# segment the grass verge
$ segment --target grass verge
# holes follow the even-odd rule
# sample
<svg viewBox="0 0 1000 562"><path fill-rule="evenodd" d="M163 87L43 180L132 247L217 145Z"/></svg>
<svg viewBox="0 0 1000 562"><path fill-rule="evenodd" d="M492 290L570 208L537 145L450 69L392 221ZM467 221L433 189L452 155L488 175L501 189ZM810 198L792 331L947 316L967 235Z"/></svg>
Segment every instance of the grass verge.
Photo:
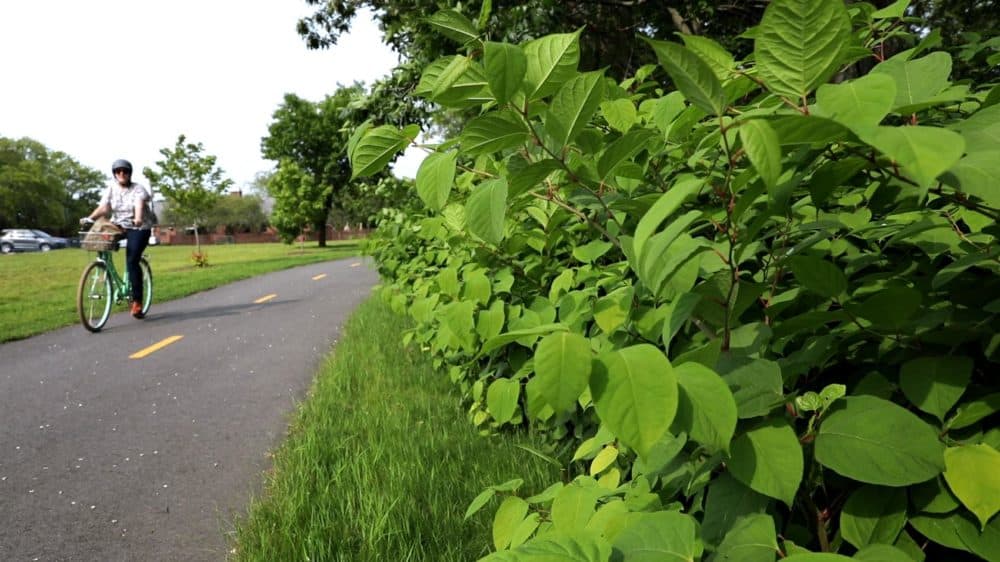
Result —
<svg viewBox="0 0 1000 562"><path fill-rule="evenodd" d="M263 497L253 502L247 516L236 523L235 559L242 561L308 560L313 561L469 561L487 554L495 502L466 521L463 514L471 500L486 487L518 477L526 479L522 490L540 491L540 487L557 479L559 470L515 445L536 446L527 435L480 437L471 426L447 377L435 372L424 355L401 347L402 321L376 296L363 303L350 318L343 336L296 415L288 438L275 454Z"/></svg>
<svg viewBox="0 0 1000 562"><path fill-rule="evenodd" d="M208 256L208 267L194 267L192 259L193 246L150 246L145 253L151 264L154 280L154 305L263 273L306 264L359 255L359 241L335 241L321 249L315 242L291 246L283 244L246 244L201 246ZM96 254L76 249L66 249L42 253L38 252L0 256L0 342L20 339L79 322L75 301L78 282L85 265L93 260ZM124 273L124 250L119 250L114 257L118 272Z"/></svg>

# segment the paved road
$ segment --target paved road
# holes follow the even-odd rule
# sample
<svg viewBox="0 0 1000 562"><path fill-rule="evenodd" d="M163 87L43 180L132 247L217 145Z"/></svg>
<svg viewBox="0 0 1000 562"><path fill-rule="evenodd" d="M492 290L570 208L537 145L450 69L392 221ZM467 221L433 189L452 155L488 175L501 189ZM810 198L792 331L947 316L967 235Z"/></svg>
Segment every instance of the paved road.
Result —
<svg viewBox="0 0 1000 562"><path fill-rule="evenodd" d="M170 303L154 304L147 320L137 321L123 313L114 315L101 333L91 334L78 325L26 340L0 345L0 559L4 561L216 561L225 559L234 514L243 513L250 497L261 492L262 473L269 465L267 453L280 443L296 402L303 398L323 357L330 351L348 314L368 295L378 276L355 258L300 267L236 283ZM141 358L129 357L173 336L183 337Z"/></svg>

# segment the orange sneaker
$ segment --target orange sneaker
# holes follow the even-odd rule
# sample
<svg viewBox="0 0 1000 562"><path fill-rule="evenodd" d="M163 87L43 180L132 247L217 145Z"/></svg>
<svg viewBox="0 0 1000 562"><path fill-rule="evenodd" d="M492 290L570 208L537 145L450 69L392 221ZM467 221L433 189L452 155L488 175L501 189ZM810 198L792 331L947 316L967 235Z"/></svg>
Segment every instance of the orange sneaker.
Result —
<svg viewBox="0 0 1000 562"><path fill-rule="evenodd" d="M140 319L144 318L145 314L142 311L142 307L141 303L137 302L132 302L130 308L131 315L135 318Z"/></svg>

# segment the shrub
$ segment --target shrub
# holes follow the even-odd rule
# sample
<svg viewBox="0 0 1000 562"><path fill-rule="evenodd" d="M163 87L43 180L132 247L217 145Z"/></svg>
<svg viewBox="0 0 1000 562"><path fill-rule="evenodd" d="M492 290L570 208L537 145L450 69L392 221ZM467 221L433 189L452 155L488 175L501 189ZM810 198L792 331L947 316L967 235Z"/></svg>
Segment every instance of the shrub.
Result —
<svg viewBox="0 0 1000 562"><path fill-rule="evenodd" d="M417 93L444 107L479 108L480 114L424 161L415 182L425 210L389 214L370 245L386 283L384 296L419 323L405 340L426 349L464 392L472 422L487 432L524 425L551 437L551 454L568 465L568 479L533 497L506 496L495 515L493 561L549 559L597 560L700 559L714 553L715 560L835 560L830 553L899 561L967 553L995 561L999 556L1000 432L995 423L1000 397L995 371L1000 343L998 257L1000 95L997 90L950 82L951 58L927 41L879 63L869 74L830 84L837 72L876 53L897 31L902 9L816 0L773 0L753 33L753 60L739 61L706 37L682 36L683 44L648 40L675 89L667 90L658 67L643 67L621 84L578 68L578 33L551 35L518 46L479 40L476 28L456 12L439 12L430 23L464 39L467 51L428 65ZM411 131L369 124L355 132L349 151L356 176L374 173L414 137ZM488 490L469 509L481 509L497 490Z"/></svg>

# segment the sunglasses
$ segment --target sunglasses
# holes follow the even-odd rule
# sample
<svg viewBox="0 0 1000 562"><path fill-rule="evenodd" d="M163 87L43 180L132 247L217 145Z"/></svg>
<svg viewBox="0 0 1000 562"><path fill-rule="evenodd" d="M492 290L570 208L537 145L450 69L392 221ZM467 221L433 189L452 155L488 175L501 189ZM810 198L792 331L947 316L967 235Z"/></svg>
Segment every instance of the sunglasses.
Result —
<svg viewBox="0 0 1000 562"><path fill-rule="evenodd" d="M132 171L122 168L118 169L117 169L113 172L115 175L120 174L125 174L130 175Z"/></svg>

